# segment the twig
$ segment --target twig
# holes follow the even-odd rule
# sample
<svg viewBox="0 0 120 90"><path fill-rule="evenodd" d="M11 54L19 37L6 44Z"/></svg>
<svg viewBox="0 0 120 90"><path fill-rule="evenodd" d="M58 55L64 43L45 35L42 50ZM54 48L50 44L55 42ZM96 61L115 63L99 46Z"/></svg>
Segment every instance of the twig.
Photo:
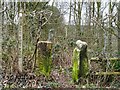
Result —
<svg viewBox="0 0 120 90"><path fill-rule="evenodd" d="M53 14L51 10L50 12L50 15L48 19L46 17L46 22L45 22L41 25L43 26L48 22L52 15Z"/></svg>
<svg viewBox="0 0 120 90"><path fill-rule="evenodd" d="M39 39L38 37L35 45L35 49L32 56L30 60L32 60L34 57L35 55L35 61L33 62L33 66L32 73L34 71L36 60L36 56L37 48L37 44L39 40Z"/></svg>
<svg viewBox="0 0 120 90"><path fill-rule="evenodd" d="M5 12L7 9L7 7L5 7L5 9L1 11L0 12L1 13Z"/></svg>

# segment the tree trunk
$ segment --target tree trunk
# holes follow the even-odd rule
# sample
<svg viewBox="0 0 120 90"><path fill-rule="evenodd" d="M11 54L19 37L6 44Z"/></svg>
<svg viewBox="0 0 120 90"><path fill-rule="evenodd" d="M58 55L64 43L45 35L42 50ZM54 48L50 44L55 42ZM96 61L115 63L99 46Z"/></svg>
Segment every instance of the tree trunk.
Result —
<svg viewBox="0 0 120 90"><path fill-rule="evenodd" d="M23 64L22 66L23 62L23 54L22 56L23 52L23 27L24 25L23 20L23 16L24 16L22 12L22 9L19 16L20 18L20 19L19 23L20 21L19 26L19 30L18 35L19 33L18 37L19 35L19 58L18 63L19 71L22 72L23 70Z"/></svg>
<svg viewBox="0 0 120 90"><path fill-rule="evenodd" d="M83 2L80 2L76 3L76 0L74 2L74 20L76 28L76 32L77 30L76 35L76 39L80 39L81 33L81 15ZM78 10L77 8L78 6ZM76 12L76 10L77 10L77 11Z"/></svg>
<svg viewBox="0 0 120 90"><path fill-rule="evenodd" d="M77 27L78 35L78 39L81 35L81 18L82 6L83 2L78 2L78 22Z"/></svg>
<svg viewBox="0 0 120 90"><path fill-rule="evenodd" d="M2 40L3 42L2 38L3 39L2 35L3 27L3 20L4 12L0 13L0 52L1 50L0 55L0 88L1 90L3 85L2 84L2 77L3 79L2 74ZM0 11L1 11L5 8L2 6L2 2L0 0Z"/></svg>
<svg viewBox="0 0 120 90"><path fill-rule="evenodd" d="M71 26L71 13L72 7L71 9L72 5L72 2L70 0L70 7L69 18L69 23Z"/></svg>
<svg viewBox="0 0 120 90"><path fill-rule="evenodd" d="M0 51L1 51L0 53L0 71L2 70L2 57L1 57L2 56L2 15L3 13L0 13ZM0 11L2 11L2 5L0 4ZM1 2L0 2L1 3Z"/></svg>
<svg viewBox="0 0 120 90"><path fill-rule="evenodd" d="M118 57L120 57L120 3L119 1L118 12L118 37L119 35L118 42Z"/></svg>
<svg viewBox="0 0 120 90"><path fill-rule="evenodd" d="M102 15L100 11L101 7L101 2L97 2L97 18L98 24L101 26L97 26L98 30L97 35L97 40L98 38L97 42L98 46L97 44L98 54L99 55L100 54L104 46L104 42L103 39L104 41L103 36L104 38L103 34L103 30L101 29L102 25Z"/></svg>
<svg viewBox="0 0 120 90"><path fill-rule="evenodd" d="M109 57L112 57L112 34L110 32L108 35L108 49ZM112 6L111 0L109 3L109 13L111 16L113 11L114 5ZM109 30L112 31L111 29L112 25L112 19L111 18L113 17L109 17Z"/></svg>

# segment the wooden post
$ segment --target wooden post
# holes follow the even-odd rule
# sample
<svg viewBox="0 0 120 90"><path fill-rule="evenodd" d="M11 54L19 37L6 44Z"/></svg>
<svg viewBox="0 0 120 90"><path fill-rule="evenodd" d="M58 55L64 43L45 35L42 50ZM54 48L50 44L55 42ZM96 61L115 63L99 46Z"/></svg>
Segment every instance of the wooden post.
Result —
<svg viewBox="0 0 120 90"><path fill-rule="evenodd" d="M37 69L37 73L42 74L46 76L50 76L49 75L51 71L52 61L51 55L52 49L52 42L48 41L39 41L37 47L37 57L36 55L37 59L36 64L38 68Z"/></svg>

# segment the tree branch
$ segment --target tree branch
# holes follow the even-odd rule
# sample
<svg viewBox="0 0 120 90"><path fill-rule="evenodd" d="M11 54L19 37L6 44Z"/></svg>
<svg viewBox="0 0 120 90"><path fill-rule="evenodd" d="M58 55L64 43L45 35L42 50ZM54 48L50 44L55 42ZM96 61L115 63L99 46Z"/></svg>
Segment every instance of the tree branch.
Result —
<svg viewBox="0 0 120 90"><path fill-rule="evenodd" d="M113 28L114 27L110 27L112 30L112 32L101 26L97 21L98 20L94 20L92 17L92 20L101 28L104 32L107 31L115 36L120 39L120 37L116 34L114 33Z"/></svg>
<svg viewBox="0 0 120 90"><path fill-rule="evenodd" d="M1 11L0 12L1 13L5 12L7 9L7 7L5 7L5 9Z"/></svg>
<svg viewBox="0 0 120 90"><path fill-rule="evenodd" d="M50 12L47 13L50 13L50 17L49 15L48 20L45 16L46 21L47 22L45 22L41 25L43 26L48 22L52 15L53 14L51 10Z"/></svg>

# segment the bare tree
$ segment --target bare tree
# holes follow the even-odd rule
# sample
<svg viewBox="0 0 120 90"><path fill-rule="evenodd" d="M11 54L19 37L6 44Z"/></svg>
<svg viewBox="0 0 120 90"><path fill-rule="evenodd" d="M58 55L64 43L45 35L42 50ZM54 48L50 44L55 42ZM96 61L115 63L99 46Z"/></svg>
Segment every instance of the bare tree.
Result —
<svg viewBox="0 0 120 90"><path fill-rule="evenodd" d="M19 58L18 63L19 69L22 73L23 69L23 64L22 66L23 62L23 26L24 22L23 24L23 18L24 16L23 11L21 6L21 2L20 4L20 8L19 19L20 17L19 26L19 34L18 32L19 38L19 49L20 47L19 52L20 50L19 54Z"/></svg>
<svg viewBox="0 0 120 90"><path fill-rule="evenodd" d="M119 55L118 55L120 58L120 3L119 1L117 12L118 10L118 24L117 22L118 26L117 24L118 28L118 37L119 35L118 42L118 51Z"/></svg>
<svg viewBox="0 0 120 90"><path fill-rule="evenodd" d="M109 5L109 30L112 31L111 29L113 29L110 27L114 27L112 25L112 15L114 8L115 4L113 4L110 0ZM108 51L110 58L112 55L111 56L112 53L112 33L108 33Z"/></svg>
<svg viewBox="0 0 120 90"><path fill-rule="evenodd" d="M1 10L0 15L0 51L2 51L2 15L4 10L2 10L3 8L1 4L0 5L0 12ZM2 57L0 59L0 70L2 70ZM0 52L0 56L2 56L2 52L1 54ZM0 3L2 3L1 0Z"/></svg>
<svg viewBox="0 0 120 90"><path fill-rule="evenodd" d="M80 38L81 34L82 36L81 31L81 20L82 10L83 2L82 1L80 2L78 1L77 3L76 0L74 0L74 19L75 25L77 32L76 38Z"/></svg>
<svg viewBox="0 0 120 90"><path fill-rule="evenodd" d="M101 6L102 5L101 1L99 2L97 2L97 18L96 19L99 25L100 26L97 25L98 30L97 31L97 43L98 49L98 53L100 53L103 47L103 30L101 29L102 25L102 19Z"/></svg>

